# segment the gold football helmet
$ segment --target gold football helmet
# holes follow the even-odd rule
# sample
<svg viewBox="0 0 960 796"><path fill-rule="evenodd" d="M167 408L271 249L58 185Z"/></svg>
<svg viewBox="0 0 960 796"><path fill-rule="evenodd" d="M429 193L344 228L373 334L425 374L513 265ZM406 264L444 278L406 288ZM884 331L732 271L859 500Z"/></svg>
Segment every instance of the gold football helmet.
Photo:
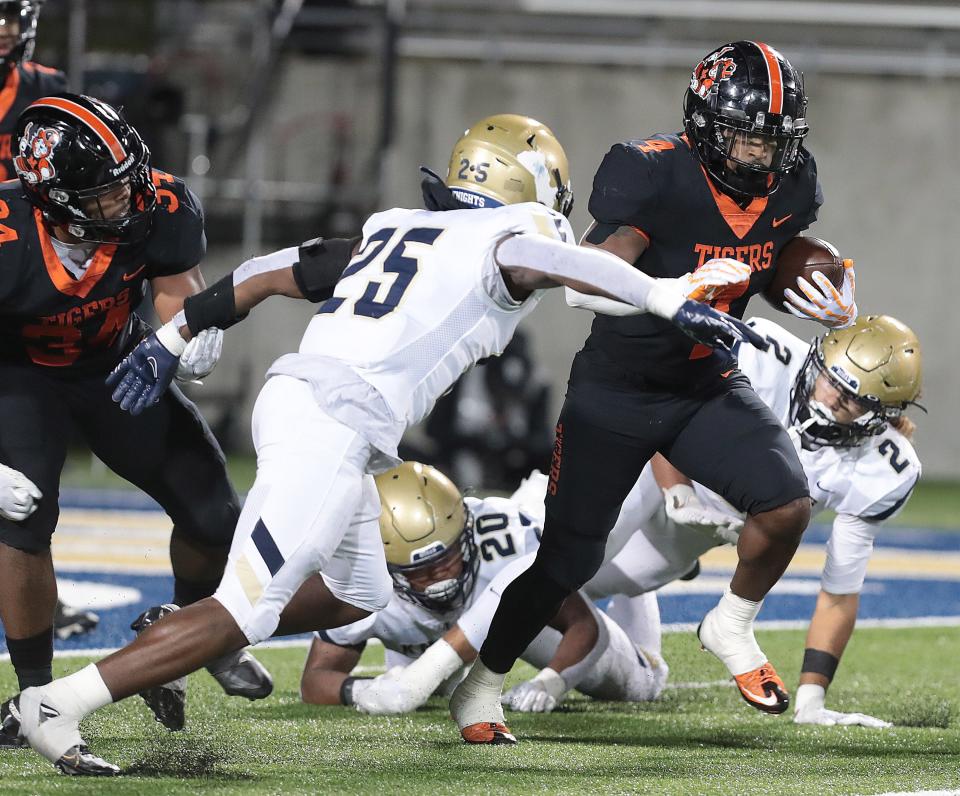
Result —
<svg viewBox="0 0 960 796"><path fill-rule="evenodd" d="M851 327L831 331L814 342L797 378L791 397L791 421L811 443L820 445L851 446L858 444L866 437L880 433L890 423L896 420L909 405L914 404L920 393L922 380L922 356L919 340L911 329L896 319L883 315L862 315ZM830 409L814 397L815 383L821 375L841 394L849 397L862 412L851 423L838 423Z"/></svg>
<svg viewBox="0 0 960 796"><path fill-rule="evenodd" d="M463 205L473 207L493 207L524 202L538 202L568 216L573 207L573 196L567 158L561 145L549 128L532 118L513 114L500 114L484 118L465 131L453 149L445 182L455 198Z"/></svg>
<svg viewBox="0 0 960 796"><path fill-rule="evenodd" d="M449 611L463 606L471 593L479 564L479 558L473 532L473 519L458 489L449 478L433 467L416 462L406 462L375 477L381 501L380 530L389 570L399 595L432 611Z"/></svg>

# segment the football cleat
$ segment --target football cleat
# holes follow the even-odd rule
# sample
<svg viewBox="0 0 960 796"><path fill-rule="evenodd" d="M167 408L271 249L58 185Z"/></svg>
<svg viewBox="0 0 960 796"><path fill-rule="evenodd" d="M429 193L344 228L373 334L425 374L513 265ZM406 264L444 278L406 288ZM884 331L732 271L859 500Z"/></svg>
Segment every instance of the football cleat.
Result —
<svg viewBox="0 0 960 796"><path fill-rule="evenodd" d="M251 700L263 699L271 694L273 689L273 680L268 670L247 650L243 649L217 658L206 666L207 671L216 679L226 694L233 696L241 696Z"/></svg>
<svg viewBox="0 0 960 796"><path fill-rule="evenodd" d="M147 689L140 694L154 715L157 721L170 731L177 731L182 729L185 723L186 677L182 677L163 685ZM153 607L142 613L130 626L138 635L156 622L180 608L172 603Z"/></svg>
<svg viewBox="0 0 960 796"><path fill-rule="evenodd" d="M790 703L789 694L783 682L770 663L767 661L758 668L734 677L737 686L744 700L753 707L764 712L775 714L780 714L786 711Z"/></svg>
<svg viewBox="0 0 960 796"><path fill-rule="evenodd" d="M734 679L741 694L746 702L756 709L773 714L782 714L789 707L789 697L787 689L774 668L765 657L753 637L752 628L746 633L738 634L724 631L720 626L718 611L715 607L704 618L696 630L703 649L711 653L723 662ZM743 664L744 660L763 661L752 667Z"/></svg>
<svg viewBox="0 0 960 796"><path fill-rule="evenodd" d="M19 709L16 696L5 701L0 707L0 748L12 749L29 748L27 740L23 737L21 731Z"/></svg>
<svg viewBox="0 0 960 796"><path fill-rule="evenodd" d="M99 616L93 612L68 606L58 599L54 620L54 630L57 637L61 640L65 640L74 635L81 635L89 632L96 628L99 623Z"/></svg>
<svg viewBox="0 0 960 796"><path fill-rule="evenodd" d="M91 753L79 734L79 718L65 716L46 698L42 686L27 689L12 699L12 712L21 716L21 732L33 749L65 774L85 776L113 776L120 773L118 767Z"/></svg>
<svg viewBox="0 0 960 796"><path fill-rule="evenodd" d="M517 739L503 722L481 722L473 724L461 729L461 737L465 743L474 744L499 745L517 745Z"/></svg>

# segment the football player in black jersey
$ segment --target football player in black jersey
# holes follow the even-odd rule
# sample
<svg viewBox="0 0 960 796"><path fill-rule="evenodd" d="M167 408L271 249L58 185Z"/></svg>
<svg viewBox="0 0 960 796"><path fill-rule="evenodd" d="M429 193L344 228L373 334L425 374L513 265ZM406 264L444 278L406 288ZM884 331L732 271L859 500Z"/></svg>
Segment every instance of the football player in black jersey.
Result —
<svg viewBox="0 0 960 796"><path fill-rule="evenodd" d="M506 589L476 666L451 699L452 713L473 742L510 742L499 732L467 732L466 727L500 723L499 698L504 675L566 597L595 574L620 506L646 462L658 452L749 515L738 546L740 560L729 589L698 630L701 643L727 666L748 703L765 712L782 713L789 703L785 687L754 639L752 625L763 599L791 560L810 515L807 482L789 437L736 368L735 360L695 343L659 319L603 299L574 296L571 302L597 311L590 336L573 363L566 400L557 425L543 539L536 563ZM684 131L614 145L596 173L589 208L594 221L583 243L615 254L651 276L676 280L683 292L741 318L749 298L771 282L779 249L814 221L822 201L814 157L801 145L808 130L802 76L782 55L764 43L741 41L719 47L696 66L684 102ZM851 324L856 317L851 270L841 290L819 284L789 307L795 313L835 327Z"/></svg>
<svg viewBox="0 0 960 796"><path fill-rule="evenodd" d="M77 430L104 464L154 497L173 520L170 553L175 580L173 603L187 605L212 594L221 578L240 503L227 477L223 453L197 409L176 389L169 391L151 414L137 419L118 409L103 379L149 330L134 312L150 286L157 315L165 322L181 309L185 298L205 287L198 265L205 252L204 218L198 201L180 179L150 168L149 152L136 131L108 104L80 95L62 94L35 100L17 121L15 166L21 179L0 184L0 425L0 461L29 481L19 519L0 513L0 611L13 664L22 685L51 680L52 623L57 592L50 552L51 537L57 524L59 479L71 430ZM227 691L258 699L271 691L270 675L246 653L208 666ZM183 684L173 684L147 699L163 723L174 730L183 724ZM211 369L216 353L203 347L182 363L189 378Z"/></svg>
<svg viewBox="0 0 960 796"><path fill-rule="evenodd" d="M42 0L8 0L0 3L0 78L3 84L0 90L0 181L17 178L12 164L13 152L11 142L16 121L22 111L36 99L66 91L67 81L63 72L30 61L34 47L37 24Z"/></svg>
<svg viewBox="0 0 960 796"><path fill-rule="evenodd" d="M12 0L0 3L0 78L4 86L0 90L0 181L17 178L13 167L11 143L13 128L20 113L34 100L67 90L67 81L63 72L29 61L34 48L36 29L42 0ZM55 613L54 626L59 639L84 633L96 627L99 620L96 614L85 610L71 608L58 599Z"/></svg>

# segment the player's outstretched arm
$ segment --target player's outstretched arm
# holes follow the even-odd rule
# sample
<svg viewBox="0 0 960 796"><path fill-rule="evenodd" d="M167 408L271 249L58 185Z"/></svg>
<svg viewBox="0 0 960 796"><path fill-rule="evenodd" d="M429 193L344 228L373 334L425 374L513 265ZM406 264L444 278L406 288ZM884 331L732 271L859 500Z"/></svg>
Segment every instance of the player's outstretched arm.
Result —
<svg viewBox="0 0 960 796"><path fill-rule="evenodd" d="M615 255L602 250L569 245L543 236L522 234L508 237L499 243L495 255L496 261L513 290L527 291L558 286L570 287L580 292L627 302L670 321L695 340L710 347L730 351L737 343L747 342L763 350L768 348L768 342L740 321L714 309L684 297L673 288L637 270Z"/></svg>
<svg viewBox="0 0 960 796"><path fill-rule="evenodd" d="M359 678L351 678L349 674L359 661L362 653L363 645L345 647L330 643L314 636L301 677L300 693L302 701L309 704L329 705L352 704L343 700L345 696L349 697L351 684Z"/></svg>
<svg viewBox="0 0 960 796"><path fill-rule="evenodd" d="M354 686L352 698L358 711L374 715L387 715L411 712L424 704L435 691L466 664L470 663L477 657L477 651L467 639L462 630L455 624L444 636L429 647L420 657L404 668L397 667L372 680L359 682Z"/></svg>
<svg viewBox="0 0 960 796"><path fill-rule="evenodd" d="M124 410L136 415L158 401L176 375L189 341L208 329L226 329L242 320L252 308L270 296L279 295L318 301L328 298L351 257L359 239L317 239L301 245L249 260L212 286L183 299L183 308L155 332L143 340L109 375L105 383L113 389L112 398Z"/></svg>

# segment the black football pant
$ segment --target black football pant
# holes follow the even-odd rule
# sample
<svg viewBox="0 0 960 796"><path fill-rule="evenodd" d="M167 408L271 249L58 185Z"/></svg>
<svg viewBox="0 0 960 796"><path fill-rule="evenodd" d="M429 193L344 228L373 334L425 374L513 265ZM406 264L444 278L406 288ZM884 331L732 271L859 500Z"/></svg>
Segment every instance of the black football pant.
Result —
<svg viewBox="0 0 960 796"><path fill-rule="evenodd" d="M565 597L588 581L602 564L607 536L618 518L620 506L650 458L659 451L684 474L714 490L742 512L757 514L777 508L808 494L808 485L793 445L779 421L753 391L746 377L735 371L696 391L685 393L645 391L623 381L585 373L582 363L575 362L564 407L558 422L546 504L546 520L535 564L506 587L479 657L491 670L505 673L560 606Z"/></svg>

